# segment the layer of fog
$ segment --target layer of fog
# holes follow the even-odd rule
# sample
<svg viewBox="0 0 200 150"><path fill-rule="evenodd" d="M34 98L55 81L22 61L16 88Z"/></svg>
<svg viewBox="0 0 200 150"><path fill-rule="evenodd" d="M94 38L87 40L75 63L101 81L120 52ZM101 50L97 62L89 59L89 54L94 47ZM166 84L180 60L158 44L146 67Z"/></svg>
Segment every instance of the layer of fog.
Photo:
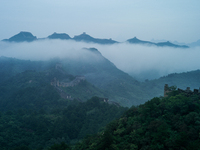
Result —
<svg viewBox="0 0 200 150"><path fill-rule="evenodd" d="M100 50L104 56L114 63L117 67L133 76L139 80L152 79L158 78L162 76L165 76L171 73L178 73L190 71L200 69L200 62L199 58L200 54L200 47L190 48L186 49L167 47L146 46L140 45L122 44L118 44L120 45L115 45L108 47L103 48L101 49Z"/></svg>
<svg viewBox="0 0 200 150"><path fill-rule="evenodd" d="M200 55L200 47L184 49L177 48L163 47L148 46L136 45L125 43L116 44L112 45L103 45L79 42L59 40L43 40L29 43L26 42L22 43L10 43L0 42L0 56L12 57L20 59L33 60L47 60L55 57L75 59L82 59L86 60L97 59L94 54L91 53L82 49L84 47L88 48L93 47L97 48L102 54L105 57L115 64L121 70L128 73L134 77L139 80L152 79L167 75L171 73L177 73L190 71L200 69L199 57Z"/></svg>
<svg viewBox="0 0 200 150"><path fill-rule="evenodd" d="M20 59L37 61L42 60L49 60L54 58L69 59L85 60L85 61L93 59L98 59L98 58L95 54L90 52L91 51L84 50L84 48L90 48L90 46L86 43L76 42L71 40L65 41L67 40L49 40L45 39L47 40L42 40L31 42L22 42L18 43L12 42L11 43L5 42L0 42L0 56L10 57Z"/></svg>

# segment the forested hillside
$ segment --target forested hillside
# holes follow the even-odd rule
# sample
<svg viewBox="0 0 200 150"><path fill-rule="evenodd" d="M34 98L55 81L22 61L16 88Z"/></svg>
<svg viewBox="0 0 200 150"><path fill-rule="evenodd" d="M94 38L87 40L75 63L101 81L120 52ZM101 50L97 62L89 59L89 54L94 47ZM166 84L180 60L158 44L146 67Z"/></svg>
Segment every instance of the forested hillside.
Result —
<svg viewBox="0 0 200 150"><path fill-rule="evenodd" d="M191 90L195 89L199 89L200 87L200 70L197 70L193 71L180 73L176 73L170 74L166 76L162 77L158 79L152 80L147 81L142 83L142 88L143 86L144 91L147 91L151 97L152 98L156 96L156 97L163 96L164 85L167 84L171 86L175 86L182 89L187 89L185 88L190 87Z"/></svg>
<svg viewBox="0 0 200 150"><path fill-rule="evenodd" d="M137 107L134 106L129 109L120 119L113 121L106 126L104 130L96 135L85 138L81 143L77 144L75 149L79 150L96 149L94 150L110 149L114 150L129 149L137 150L138 149L142 150L146 149L150 150L161 149L169 149L178 150L182 149L193 150L200 150L200 142L199 138L200 128L200 98L199 93L189 96L181 94L175 89L168 97L164 98L154 98L144 104Z"/></svg>
<svg viewBox="0 0 200 150"><path fill-rule="evenodd" d="M36 61L20 60L12 58L0 57L0 73L1 77L0 82L0 144L3 150L12 149L29 149L33 150L38 149L43 150L47 149L51 150L55 149L58 150L62 147L67 147L71 149L153 149L199 149L199 131L200 133L199 114L200 107L199 100L199 96L192 96L180 95L176 90L168 97L164 98L160 96L164 95L164 84L175 85L184 89L189 86L192 88L198 88L199 79L199 70L185 73L173 74L154 80L143 82L139 82L117 68L100 54L96 49L83 49L87 52L92 52L91 56L95 56L90 60L86 60L60 59L56 58L48 61ZM108 124L111 121L120 117L127 108L122 107L118 104L131 107L121 118ZM90 136L82 140L87 134L94 134L98 132L98 135ZM151 97L159 96L149 101ZM83 142L73 145L81 140ZM108 125L104 128L107 123Z"/></svg>
<svg viewBox="0 0 200 150"><path fill-rule="evenodd" d="M140 83L127 74L116 68L110 61L106 59L99 53L97 49L92 48L90 49L83 49L87 55L90 55L89 59L85 59L86 55L78 59L60 59L56 58L48 61L34 61L20 60L11 58L1 57L0 59L2 68L0 69L0 73L2 76L1 82L7 82L9 78L14 76L27 70L33 70L37 72L44 72L52 68L55 68L56 64L58 64L62 66L61 72L63 72L66 74L70 74L74 76L84 76L87 81L91 84L98 88L102 92L97 92L97 94L91 96L99 96L98 94L103 92L106 97L109 97L110 100L117 102L124 106L138 105L143 102L148 98L148 94L144 93L140 87ZM85 97L86 99L91 98L89 97ZM59 69L57 72L61 71ZM84 96L79 96L80 98ZM91 89L95 89L94 87Z"/></svg>
<svg viewBox="0 0 200 150"><path fill-rule="evenodd" d="M61 108L65 107L68 103L70 101L77 99L80 101L85 101L90 98L94 96L104 97L104 92L95 87L85 80L84 81L80 81L76 84L72 82L77 78L72 75L66 74L59 71L53 68L42 72L30 71L32 70L23 72L11 77L5 81L0 84L0 107L1 111L12 110L21 109L19 108L25 109L36 110L41 109L50 110L54 108ZM60 87L52 85L51 86L51 82L56 78L61 81L63 80L67 83L73 83L71 86L71 84L67 87Z"/></svg>
<svg viewBox="0 0 200 150"><path fill-rule="evenodd" d="M34 110L21 109L15 110L11 110L4 112L0 112L0 131L0 144L2 150L13 149L18 147L18 149L22 150L24 146L33 150L40 149L46 149L55 144L59 144L64 141L67 144L73 143L84 137L88 134L93 134L97 132L112 120L120 117L127 108L117 106L108 104L101 100L97 97L94 97L87 101L88 102L81 103L77 101L72 101L63 109L59 108L55 108L48 112L44 109Z"/></svg>
<svg viewBox="0 0 200 150"><path fill-rule="evenodd" d="M71 91L73 97L85 100L90 98L92 96L108 97L111 100L120 103L121 105L130 107L133 105L139 105L156 96L163 96L163 89L165 84L172 86L174 85L182 89L186 89L186 87L195 88L199 88L200 76L200 71L198 70L189 72L169 74L170 75L161 78L144 82L140 82L136 80L127 74L123 72L118 69L110 62L106 59L99 53L97 49L93 48L89 49L83 49L83 51L92 52L90 60L85 60L81 57L79 60L69 59L52 59L48 61L37 61L21 60L12 58L2 57L0 59L0 76L1 74L0 83L0 87L7 85L8 87L12 87L11 91L19 87L13 87L17 84L11 82L11 77L16 78L18 73L21 73L27 70L32 71L36 71L31 74L38 74L38 80L40 77L42 82L47 81L47 77L48 75L48 85L54 78L54 77L58 76L60 81L64 80L66 78L73 80L67 76L71 75L74 79L77 75L80 76L84 76L87 82L82 82L85 83L79 86L71 88L72 87L65 88L65 93L70 94L66 91ZM59 70L55 70L56 63L62 66ZM50 72L54 72L54 74L46 75ZM30 77L28 81L32 80ZM7 80L10 82L6 84ZM34 84L32 82L29 86ZM5 91L4 93L2 89L2 91L5 96ZM54 68L54 71L51 69Z"/></svg>

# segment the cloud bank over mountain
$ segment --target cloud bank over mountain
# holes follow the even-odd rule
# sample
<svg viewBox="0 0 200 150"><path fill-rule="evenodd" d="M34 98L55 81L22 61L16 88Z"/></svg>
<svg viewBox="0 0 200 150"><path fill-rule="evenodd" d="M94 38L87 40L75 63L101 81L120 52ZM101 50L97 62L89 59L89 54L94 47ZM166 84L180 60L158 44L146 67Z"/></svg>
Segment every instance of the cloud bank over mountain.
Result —
<svg viewBox="0 0 200 150"><path fill-rule="evenodd" d="M88 47L88 45L84 43L79 43L72 41L52 40L43 40L39 41L36 41L29 43L30 42L14 43L0 42L0 56L12 57L20 59L33 60L48 60L56 57L59 58L64 58L79 59L85 57L87 57L83 59L88 59L91 53L88 51L82 50L82 48Z"/></svg>
<svg viewBox="0 0 200 150"><path fill-rule="evenodd" d="M133 45L127 44L117 44L119 45L108 46L101 49L99 49L103 55L111 61L120 69L132 75L139 79L139 78L144 79L152 79L156 78L172 73L176 73L183 72L200 69L199 57L200 53L200 47L185 49L162 47L163 48L152 46Z"/></svg>
<svg viewBox="0 0 200 150"><path fill-rule="evenodd" d="M172 73L176 73L183 72L200 69L199 57L200 53L200 47L184 49L165 47L148 46L138 45L134 45L126 43L121 43L110 45L103 45L87 43L80 42L57 40L42 40L29 43L25 42L21 43L12 43L0 42L0 56L12 57L20 59L33 60L47 60L56 57L69 59L85 59L83 60L88 61L99 58L94 54L89 51L85 50L81 48L87 48L94 47L98 49L101 53L101 54L112 62L120 69L141 80L148 79L152 79Z"/></svg>

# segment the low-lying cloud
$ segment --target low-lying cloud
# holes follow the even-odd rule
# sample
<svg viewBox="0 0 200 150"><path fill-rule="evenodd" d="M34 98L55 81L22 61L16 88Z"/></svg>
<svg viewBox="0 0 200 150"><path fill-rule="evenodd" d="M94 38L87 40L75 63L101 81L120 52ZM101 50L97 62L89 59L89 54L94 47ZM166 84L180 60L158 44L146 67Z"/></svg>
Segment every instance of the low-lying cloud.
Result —
<svg viewBox="0 0 200 150"><path fill-rule="evenodd" d="M72 58L77 59L81 57L82 56L84 56L83 53L88 53L85 51L81 50L81 48L86 47L87 47L87 44L83 43L78 43L73 41L53 40L39 40L41 41L28 42L16 43L12 42L14 43L1 42L0 47L0 56L12 57L20 59L37 60L48 60L55 57L64 58Z"/></svg>
<svg viewBox="0 0 200 150"><path fill-rule="evenodd" d="M138 45L124 44L118 44L120 45L115 45L101 49L100 50L104 56L114 63L117 67L139 79L139 78L144 79L152 79L156 78L173 73L178 73L183 72L200 69L200 62L199 58L200 54L200 47L184 49L178 48L165 47L147 46Z"/></svg>
<svg viewBox="0 0 200 150"><path fill-rule="evenodd" d="M200 55L200 47L184 49L177 48L163 47L148 46L136 45L125 43L116 44L112 45L103 45L87 43L78 42L61 40L42 40L29 43L26 42L22 43L12 43L0 42L0 56L12 57L20 59L33 60L47 60L55 57L77 59L83 59L87 60L94 59L93 55L89 52L81 50L85 47L88 48L93 47L97 48L102 54L105 57L115 64L118 68L124 71L141 80L146 79L151 79L166 75L172 73L178 73L183 72L200 69L199 57Z"/></svg>

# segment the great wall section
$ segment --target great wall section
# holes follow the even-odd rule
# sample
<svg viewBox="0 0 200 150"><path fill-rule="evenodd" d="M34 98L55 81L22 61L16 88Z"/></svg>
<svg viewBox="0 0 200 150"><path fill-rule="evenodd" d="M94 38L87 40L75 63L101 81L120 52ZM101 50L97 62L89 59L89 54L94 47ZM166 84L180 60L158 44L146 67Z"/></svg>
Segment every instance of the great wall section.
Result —
<svg viewBox="0 0 200 150"><path fill-rule="evenodd" d="M194 89L193 91L189 89L191 88L189 87L188 86L185 90L178 88L177 90L179 94L182 94L189 97L189 96L194 95L198 95L200 98L200 88L198 89ZM167 97L173 90L167 85L169 84L165 84L164 89L164 97Z"/></svg>
<svg viewBox="0 0 200 150"><path fill-rule="evenodd" d="M87 79L83 76L75 76L75 79L71 80L73 81L63 80L61 81L55 77L52 80L50 84L55 87L59 94L60 94L61 98L65 99L72 100L74 99L71 95L64 91L63 88L70 87L74 87L78 85L82 82L86 80ZM116 105L118 107L121 105L117 102L111 101L110 102L108 98L99 98L99 100L109 104ZM55 67L56 70L63 74L67 74L63 71L62 65L59 63L57 63ZM81 99L77 98L76 98L79 102L83 102Z"/></svg>

